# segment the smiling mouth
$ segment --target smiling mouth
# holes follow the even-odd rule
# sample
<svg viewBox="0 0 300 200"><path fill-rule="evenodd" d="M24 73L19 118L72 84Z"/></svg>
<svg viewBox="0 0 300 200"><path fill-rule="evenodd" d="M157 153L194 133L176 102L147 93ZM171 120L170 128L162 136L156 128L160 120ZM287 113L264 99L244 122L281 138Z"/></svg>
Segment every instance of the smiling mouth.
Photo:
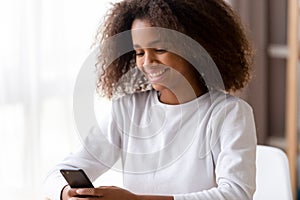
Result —
<svg viewBox="0 0 300 200"><path fill-rule="evenodd" d="M158 64L159 65L144 66L143 69L144 74L145 74L150 82L152 82L152 83L161 81L165 76L166 72L170 70L169 67L168 67L164 65Z"/></svg>
<svg viewBox="0 0 300 200"><path fill-rule="evenodd" d="M163 69L157 72L151 73L147 73L148 76L152 78L155 78L160 76L167 71L167 69Z"/></svg>

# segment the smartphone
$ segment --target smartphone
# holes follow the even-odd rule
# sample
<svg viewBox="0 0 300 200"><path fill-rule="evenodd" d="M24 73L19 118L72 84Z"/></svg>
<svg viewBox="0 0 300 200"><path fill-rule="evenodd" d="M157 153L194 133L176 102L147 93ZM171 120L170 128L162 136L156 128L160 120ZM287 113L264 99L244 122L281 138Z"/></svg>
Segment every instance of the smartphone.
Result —
<svg viewBox="0 0 300 200"><path fill-rule="evenodd" d="M63 176L66 180L68 184L69 184L71 188L94 188L94 187L92 183L89 179L88 177L82 169L61 169L60 171Z"/></svg>

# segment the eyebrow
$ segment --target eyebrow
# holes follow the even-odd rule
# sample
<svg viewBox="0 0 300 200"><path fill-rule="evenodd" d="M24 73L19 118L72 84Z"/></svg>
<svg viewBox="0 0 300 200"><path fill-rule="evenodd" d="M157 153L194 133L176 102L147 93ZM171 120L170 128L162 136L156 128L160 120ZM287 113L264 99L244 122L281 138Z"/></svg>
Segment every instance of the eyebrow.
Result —
<svg viewBox="0 0 300 200"><path fill-rule="evenodd" d="M147 48L148 47L161 42L161 40L155 40L150 42L147 44ZM133 44L133 48L140 48L142 47L138 44Z"/></svg>

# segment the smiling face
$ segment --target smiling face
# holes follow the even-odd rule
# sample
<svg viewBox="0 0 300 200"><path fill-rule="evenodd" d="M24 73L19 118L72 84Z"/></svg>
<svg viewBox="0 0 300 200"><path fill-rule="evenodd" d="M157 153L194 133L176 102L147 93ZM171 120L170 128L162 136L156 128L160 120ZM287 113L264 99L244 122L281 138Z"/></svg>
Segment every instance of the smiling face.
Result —
<svg viewBox="0 0 300 200"><path fill-rule="evenodd" d="M197 70L185 60L179 56L167 50L165 46L154 30L149 30L141 32L137 30L151 27L150 21L139 19L135 19L132 25L132 30L136 30L132 32L133 46L136 52L136 62L138 67L145 75L151 83L154 89L160 92L161 96L161 101L174 104L185 102L193 99L203 94L203 85L200 80Z"/></svg>

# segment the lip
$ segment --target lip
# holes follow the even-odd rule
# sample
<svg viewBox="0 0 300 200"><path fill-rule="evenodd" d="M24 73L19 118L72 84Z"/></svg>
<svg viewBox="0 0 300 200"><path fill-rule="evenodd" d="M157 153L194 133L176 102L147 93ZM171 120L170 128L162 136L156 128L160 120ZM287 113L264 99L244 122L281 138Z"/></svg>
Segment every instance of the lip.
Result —
<svg viewBox="0 0 300 200"><path fill-rule="evenodd" d="M144 74L147 76L148 80L152 83L156 83L161 82L161 80L165 77L167 73L170 69L164 65L159 64L159 65L144 66L143 69Z"/></svg>

